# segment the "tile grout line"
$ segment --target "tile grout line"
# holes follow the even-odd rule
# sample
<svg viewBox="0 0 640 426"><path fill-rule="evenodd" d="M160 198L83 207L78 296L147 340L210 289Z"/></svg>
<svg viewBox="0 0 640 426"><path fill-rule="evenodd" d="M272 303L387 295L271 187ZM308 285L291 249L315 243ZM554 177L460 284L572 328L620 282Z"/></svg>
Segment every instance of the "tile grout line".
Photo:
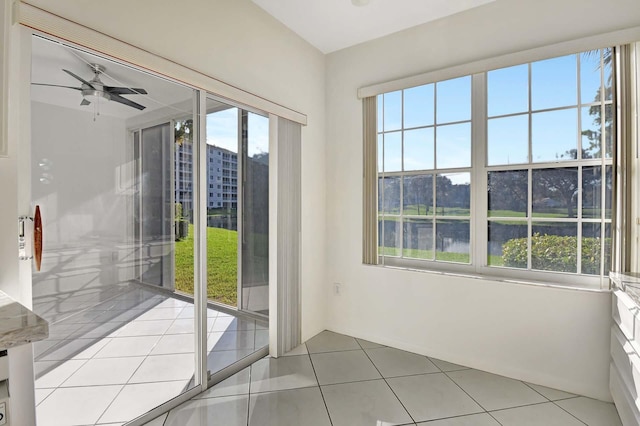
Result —
<svg viewBox="0 0 640 426"><path fill-rule="evenodd" d="M550 401L550 402L563 411L567 413L580 422L587 426L589 426L588 424L577 417L575 415L556 403L556 401ZM574 399L572 398L566 398L569 399ZM578 396L575 397L578 398Z"/></svg>
<svg viewBox="0 0 640 426"><path fill-rule="evenodd" d="M568 411L562 407L557 404L555 400L552 400L541 393L527 383L528 382L521 381L524 385L528 387L534 391L539 394L550 402L557 407L566 412L577 420L584 424L588 426L588 424L584 422ZM567 398L563 398L559 400L562 400L571 399L579 397L576 394L575 396Z"/></svg>
<svg viewBox="0 0 640 426"><path fill-rule="evenodd" d="M374 367L385 383L394 395L400 404L413 422L415 425L417 422L395 392L386 379L382 374L362 345L358 340L359 339L353 338L360 347L364 354Z"/></svg>
<svg viewBox="0 0 640 426"><path fill-rule="evenodd" d="M481 408L486 413L492 418L500 425L502 426L502 423L497 419L482 405L474 398L464 389L454 380L450 377L448 373L442 370L441 370L446 377L450 380Z"/></svg>
<svg viewBox="0 0 640 426"><path fill-rule="evenodd" d="M327 403L322 390L322 387L319 382L313 361L311 355L312 355L306 343L302 343L304 344L307 351L307 355L311 364L317 384L321 394L327 415L329 419L330 423L331 426L333 426L333 420L332 420L330 412L329 412Z"/></svg>

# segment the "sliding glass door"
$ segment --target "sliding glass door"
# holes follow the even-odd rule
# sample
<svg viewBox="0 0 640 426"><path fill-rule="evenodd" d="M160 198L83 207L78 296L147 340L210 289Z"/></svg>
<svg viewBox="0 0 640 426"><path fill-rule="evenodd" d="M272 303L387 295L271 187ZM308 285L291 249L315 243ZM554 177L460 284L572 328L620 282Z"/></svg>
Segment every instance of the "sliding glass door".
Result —
<svg viewBox="0 0 640 426"><path fill-rule="evenodd" d="M268 317L269 302L268 298L269 270L269 135L268 118L248 111L242 111L241 120L242 136L241 140L242 148L242 209L241 248L242 270L239 288L241 295L240 309Z"/></svg>

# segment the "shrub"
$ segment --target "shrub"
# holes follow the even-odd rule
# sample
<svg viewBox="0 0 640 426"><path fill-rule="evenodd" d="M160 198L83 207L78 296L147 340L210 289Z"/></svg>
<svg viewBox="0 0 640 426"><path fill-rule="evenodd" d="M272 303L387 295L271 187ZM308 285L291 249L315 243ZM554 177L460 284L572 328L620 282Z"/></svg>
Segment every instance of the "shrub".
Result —
<svg viewBox="0 0 640 426"><path fill-rule="evenodd" d="M531 250L532 269L565 272L576 272L577 264L577 237L571 236L541 235L537 233L532 236ZM518 238L509 240L503 244L502 258L505 266L510 267L527 268L527 238ZM593 274L598 275L600 271L600 247L601 239L588 237L582 239L582 253L581 258L583 274ZM605 250L608 265L610 258L610 247L611 241L609 237L605 241Z"/></svg>

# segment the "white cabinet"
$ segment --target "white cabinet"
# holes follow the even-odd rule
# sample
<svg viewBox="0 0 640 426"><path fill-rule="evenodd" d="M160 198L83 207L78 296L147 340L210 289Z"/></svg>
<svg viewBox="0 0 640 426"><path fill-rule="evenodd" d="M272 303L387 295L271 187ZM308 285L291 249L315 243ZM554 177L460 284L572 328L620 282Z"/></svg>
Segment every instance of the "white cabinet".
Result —
<svg viewBox="0 0 640 426"><path fill-rule="evenodd" d="M640 309L634 300L622 290L616 289L613 293L613 299L612 314L614 322L612 327L611 342L610 389L622 422L624 426L640 426L640 345L635 336L640 337Z"/></svg>

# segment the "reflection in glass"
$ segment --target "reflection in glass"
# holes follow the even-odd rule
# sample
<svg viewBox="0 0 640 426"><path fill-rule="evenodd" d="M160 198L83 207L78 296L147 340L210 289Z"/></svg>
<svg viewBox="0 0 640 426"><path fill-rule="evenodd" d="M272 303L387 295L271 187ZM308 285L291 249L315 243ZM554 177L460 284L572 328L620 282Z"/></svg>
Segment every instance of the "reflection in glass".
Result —
<svg viewBox="0 0 640 426"><path fill-rule="evenodd" d="M433 215L433 175L425 175L407 176L403 178L403 215Z"/></svg>
<svg viewBox="0 0 640 426"><path fill-rule="evenodd" d="M450 174L440 174L436 176L436 214L440 216L469 216L470 212L470 173L454 173Z"/></svg>
<svg viewBox="0 0 640 426"><path fill-rule="evenodd" d="M383 119L383 108L384 96L382 95L377 95L377 132L379 133L383 131L384 130L383 125L384 124Z"/></svg>
<svg viewBox="0 0 640 426"><path fill-rule="evenodd" d="M584 107L581 108L581 126L582 148L582 158L586 159L595 158L601 158L602 153L601 148L601 136L602 136L600 123L601 109L601 105L594 105L596 106Z"/></svg>
<svg viewBox="0 0 640 426"><path fill-rule="evenodd" d="M471 116L471 75L436 83L436 92L437 106L436 108L437 122L439 124L470 120Z"/></svg>
<svg viewBox="0 0 640 426"><path fill-rule="evenodd" d="M379 173L383 172L384 168L384 138L383 134L378 134L377 137L377 171Z"/></svg>
<svg viewBox="0 0 640 426"><path fill-rule="evenodd" d="M383 115L384 131L399 130L402 124L402 91L397 91L395 92L385 93L383 99Z"/></svg>
<svg viewBox="0 0 640 426"><path fill-rule="evenodd" d="M470 167L471 159L471 123L462 123L459 124L436 127L436 167L440 169L447 168Z"/></svg>
<svg viewBox="0 0 640 426"><path fill-rule="evenodd" d="M496 221L489 221L488 226L488 256L487 261L489 266L500 266L516 268L527 268L528 264L528 226L526 222Z"/></svg>
<svg viewBox="0 0 640 426"><path fill-rule="evenodd" d="M528 115L520 115L488 120L488 165L501 165L527 163L529 156L529 120Z"/></svg>
<svg viewBox="0 0 640 426"><path fill-rule="evenodd" d="M436 223L436 260L463 263L470 263L470 228L468 220L438 220Z"/></svg>
<svg viewBox="0 0 640 426"><path fill-rule="evenodd" d="M551 168L549 169L538 169L532 171L532 212L534 217L558 217L571 218L576 217L577 210L578 190L578 168Z"/></svg>
<svg viewBox="0 0 640 426"><path fill-rule="evenodd" d="M600 275L601 268L602 248L603 237L601 233L602 229L601 223L582 223L581 274ZM611 225L606 223L604 229L605 233L604 238L605 248L604 246L605 265L604 276L608 275L611 263Z"/></svg>
<svg viewBox="0 0 640 426"><path fill-rule="evenodd" d="M532 269L541 270L563 272L571 272L575 273L577 270L577 223L549 222L541 222L539 223L534 223L532 227L531 254Z"/></svg>
<svg viewBox="0 0 640 426"><path fill-rule="evenodd" d="M600 50L585 51L579 55L580 59L580 77L581 99L581 103L584 104L595 102L599 102L600 98L601 78L601 59Z"/></svg>
<svg viewBox="0 0 640 426"><path fill-rule="evenodd" d="M570 55L562 57L556 58L531 63L531 78L532 110L538 110L566 106L577 105L577 66L576 61L577 55Z"/></svg>
<svg viewBox="0 0 640 426"><path fill-rule="evenodd" d="M605 207L604 205L605 211L605 219L612 219L612 208L613 186L613 167L609 165L610 166L605 166Z"/></svg>
<svg viewBox="0 0 640 426"><path fill-rule="evenodd" d="M488 172L488 215L491 217L527 217L528 193L528 170L517 170L515 171L494 171Z"/></svg>
<svg viewBox="0 0 640 426"><path fill-rule="evenodd" d="M577 139L576 135L577 127L577 109L573 108L569 109L532 114L532 156L533 162L541 162L577 159Z"/></svg>
<svg viewBox="0 0 640 426"><path fill-rule="evenodd" d="M392 218L386 217L379 220L379 227L378 231L379 239L379 253L388 256L401 256L402 248L402 232L400 218Z"/></svg>
<svg viewBox="0 0 640 426"><path fill-rule="evenodd" d="M404 90L404 128L420 127L434 124L434 84L429 84Z"/></svg>
<svg viewBox="0 0 640 426"><path fill-rule="evenodd" d="M378 178L378 207L379 213L396 214L400 214L400 177L385 177L383 178Z"/></svg>
<svg viewBox="0 0 640 426"><path fill-rule="evenodd" d="M528 111L528 98L529 94L528 85L528 64L515 66L491 71L487 73L488 117L503 115Z"/></svg>
<svg viewBox="0 0 640 426"><path fill-rule="evenodd" d="M392 133L387 133L383 134L384 144L384 171L387 172L402 171L402 137L401 132L394 132Z"/></svg>
<svg viewBox="0 0 640 426"><path fill-rule="evenodd" d="M613 52L613 48L607 48L603 50L604 74L605 98L606 101L612 101L612 70Z"/></svg>
<svg viewBox="0 0 640 426"><path fill-rule="evenodd" d="M602 200L602 168L599 166L594 166L592 167L584 167L582 171L582 218L601 218Z"/></svg>
<svg viewBox="0 0 640 426"><path fill-rule="evenodd" d="M605 121L604 125L605 137L605 158L609 159L613 157L613 134L614 130L613 121L613 108L611 104L607 104L609 105L605 105Z"/></svg>
<svg viewBox="0 0 640 426"><path fill-rule="evenodd" d="M404 131L404 170L408 171L417 170L433 169L434 165L434 128L427 128Z"/></svg>
<svg viewBox="0 0 640 426"><path fill-rule="evenodd" d="M268 315L269 309L268 291L269 283L269 154L269 121L267 117L242 110L242 126L244 130L242 136L242 163L243 171L241 179L242 183L242 221L241 260L242 272L241 276L242 294L241 309L259 314ZM233 172L233 163L230 164Z"/></svg>
<svg viewBox="0 0 640 426"><path fill-rule="evenodd" d="M403 257L434 260L433 241L433 219L406 219L403 225L404 244L403 253Z"/></svg>

